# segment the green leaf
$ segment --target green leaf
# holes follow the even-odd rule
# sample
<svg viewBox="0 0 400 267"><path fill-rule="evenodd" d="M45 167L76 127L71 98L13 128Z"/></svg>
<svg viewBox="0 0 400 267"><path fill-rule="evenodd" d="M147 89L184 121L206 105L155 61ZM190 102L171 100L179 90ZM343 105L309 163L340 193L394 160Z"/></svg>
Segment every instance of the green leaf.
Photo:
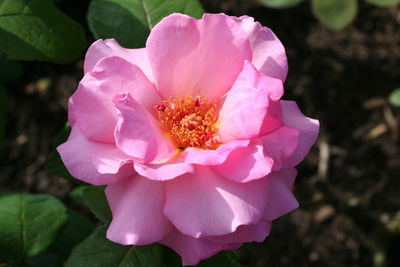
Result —
<svg viewBox="0 0 400 267"><path fill-rule="evenodd" d="M399 4L400 2L400 0L367 0L367 2L377 6L383 7L390 6L394 6Z"/></svg>
<svg viewBox="0 0 400 267"><path fill-rule="evenodd" d="M198 0L108 0L92 0L89 9L87 18L89 27L96 39L115 38L123 47L133 48L144 47L148 35L151 29L164 17L174 12L183 13L198 18L204 13L203 9Z"/></svg>
<svg viewBox="0 0 400 267"><path fill-rule="evenodd" d="M236 255L231 251L223 251L208 259L202 261L198 266L199 267L211 267L215 266L234 267L241 267L241 266L238 261L237 262Z"/></svg>
<svg viewBox="0 0 400 267"><path fill-rule="evenodd" d="M65 263L65 267L101 267L105 266L122 267L158 267L163 266L163 257L162 248L160 245L156 244L145 246L123 246L112 242L106 239L106 226L102 226L96 230L86 239L74 249L71 255Z"/></svg>
<svg viewBox="0 0 400 267"><path fill-rule="evenodd" d="M6 94L3 88L0 85L0 149L2 148L4 140L5 133L5 129L6 111Z"/></svg>
<svg viewBox="0 0 400 267"><path fill-rule="evenodd" d="M66 63L71 62L79 58L86 45L86 41L83 28L76 22L64 14L54 5L53 1L47 0L0 0L0 51L7 54L10 58L26 60L36 60L51 61L57 63Z"/></svg>
<svg viewBox="0 0 400 267"><path fill-rule="evenodd" d="M295 6L304 1L305 0L258 0L260 3L268 7L273 8L286 8Z"/></svg>
<svg viewBox="0 0 400 267"><path fill-rule="evenodd" d="M352 22L357 14L358 4L357 0L312 0L312 4L313 10L316 16L320 21L323 24L327 27L333 30L341 30Z"/></svg>
<svg viewBox="0 0 400 267"><path fill-rule="evenodd" d="M85 203L83 197L83 191L89 186L79 186L75 188L69 193L69 195L76 204L84 205Z"/></svg>
<svg viewBox="0 0 400 267"><path fill-rule="evenodd" d="M392 105L398 107L400 107L400 88L398 88L394 90L389 96L389 100Z"/></svg>
<svg viewBox="0 0 400 267"><path fill-rule="evenodd" d="M5 259L22 259L27 257L36 255L45 250L55 239L60 228L67 220L67 216L66 209L60 201L49 195L32 195L21 193L7 194L0 196L0 258Z"/></svg>
<svg viewBox="0 0 400 267"><path fill-rule="evenodd" d="M99 187L91 186L84 189L83 194L84 201L93 214L99 219L105 222L107 222L111 221L112 217L111 211L108 205L104 190L104 187Z"/></svg>

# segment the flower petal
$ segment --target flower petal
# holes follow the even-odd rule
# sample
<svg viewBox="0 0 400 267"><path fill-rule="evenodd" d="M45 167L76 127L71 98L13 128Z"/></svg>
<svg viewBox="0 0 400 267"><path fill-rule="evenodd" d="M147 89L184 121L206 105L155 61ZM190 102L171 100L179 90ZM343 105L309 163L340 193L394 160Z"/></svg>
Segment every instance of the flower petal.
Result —
<svg viewBox="0 0 400 267"><path fill-rule="evenodd" d="M181 157L177 157L165 163L155 164L147 164L135 162L134 167L137 172L141 175L152 180L160 181L164 181L173 179L186 173L194 173L195 171L194 167L187 163L185 163Z"/></svg>
<svg viewBox="0 0 400 267"><path fill-rule="evenodd" d="M225 235L221 236L217 236L207 237L208 240L218 243L226 244L233 243L253 242L254 241L259 242L263 242L265 238L269 235L271 229L272 223L269 221L262 220L257 223L252 225L243 225L238 227L236 231L230 234Z"/></svg>
<svg viewBox="0 0 400 267"><path fill-rule="evenodd" d="M89 140L84 137L78 126L73 126L68 140L56 148L60 155L66 167L73 177L88 183L95 185L103 185L116 182L134 173L132 160L126 155L117 149L114 145L95 142Z"/></svg>
<svg viewBox="0 0 400 267"><path fill-rule="evenodd" d="M116 146L129 155L146 163L150 162L165 161L167 160L177 153L177 150L173 144L163 136L160 131L158 123L150 113L141 105L137 102L128 93L116 94L113 100L119 113L119 119L115 131Z"/></svg>
<svg viewBox="0 0 400 267"><path fill-rule="evenodd" d="M160 103L160 97L154 87L138 67L119 57L109 57L101 59L91 73L87 73L80 83L78 88L71 98L73 105L69 105L77 123L86 137L94 141L110 143L114 143L114 131L117 120L117 115L112 100L114 95L121 92L130 92L136 101L142 104L150 110L156 104Z"/></svg>
<svg viewBox="0 0 400 267"><path fill-rule="evenodd" d="M182 234L177 230L173 231L165 238L160 243L165 245L171 248L181 256L183 266L192 265L196 265L202 260L210 257L223 250L224 246L221 244L216 243L203 238L194 238L190 236Z"/></svg>
<svg viewBox="0 0 400 267"><path fill-rule="evenodd" d="M254 180L262 178L269 174L272 170L274 163L273 159L265 156L263 150L263 144L259 141L253 141L249 146L244 148L240 148L234 151L230 154L225 162L220 165L213 166L212 169L222 176L235 182L241 183L245 183Z"/></svg>
<svg viewBox="0 0 400 267"><path fill-rule="evenodd" d="M281 81L266 76L255 69L247 60L242 72L239 75L232 88L229 92L219 114L219 134L223 142L236 139L249 139L259 135L266 115L268 110L269 98L271 92L279 91L283 92L283 86Z"/></svg>
<svg viewBox="0 0 400 267"><path fill-rule="evenodd" d="M270 101L269 104L267 114L264 119L262 127L260 132L260 136L267 134L277 129L283 125L281 108L280 101Z"/></svg>
<svg viewBox="0 0 400 267"><path fill-rule="evenodd" d="M159 22L152 30L148 38L146 45L157 88L163 97L180 97L188 95L204 95L210 100L218 99L228 91L243 67L244 60L251 60L251 50L246 35L238 24L231 18L223 14L204 14L203 19L197 20L182 14L172 14Z"/></svg>
<svg viewBox="0 0 400 267"><path fill-rule="evenodd" d="M285 214L297 208L299 205L297 201L292 192L294 183L297 173L296 169L292 168L290 169L286 169L276 172L271 173L266 179L268 182L267 187L267 191L263 193L267 194L267 202L264 213L263 219L268 221L272 221Z"/></svg>
<svg viewBox="0 0 400 267"><path fill-rule="evenodd" d="M268 76L276 78L285 81L287 75L288 69L287 57L286 56L285 49L280 41L272 31L271 29L263 26L258 22L254 21L253 17L243 16L239 18L235 18L247 35L250 42L253 55L252 64L259 70Z"/></svg>
<svg viewBox="0 0 400 267"><path fill-rule="evenodd" d="M166 181L166 197L164 213L179 231L183 233L197 238L202 237L228 234L234 232L238 226L242 225L253 224L259 221L264 211L266 200L265 188L266 184L266 179L261 179L254 181L240 184L232 182L214 173L209 167L197 166L195 174L187 174L171 181Z"/></svg>
<svg viewBox="0 0 400 267"><path fill-rule="evenodd" d="M295 128L288 126L283 126L263 137L262 138L263 145L264 149L264 153L267 157L272 158L274 163L273 168L274 171L281 169L285 161L291 157L296 149L298 145L299 141L299 131Z"/></svg>
<svg viewBox="0 0 400 267"><path fill-rule="evenodd" d="M107 238L114 242L126 245L144 245L160 241L173 229L168 219L164 216L162 211L164 202L164 194L163 183L152 181L144 177L138 175L123 180L114 184L108 185L105 191L112 212L113 218L107 232Z"/></svg>
<svg viewBox="0 0 400 267"><path fill-rule="evenodd" d="M121 47L116 40L112 39L106 39L104 40L100 39L93 43L89 48L86 54L84 64L84 73L91 72L95 66L102 58L112 56L116 56L124 59L139 67L152 82L153 80L153 76L151 68L149 62L146 49L145 48L135 49L129 49Z"/></svg>
<svg viewBox="0 0 400 267"><path fill-rule="evenodd" d="M305 157L308 153L315 142L318 136L319 128L319 121L314 119L308 118L303 115L294 101L281 101L282 115L284 124L295 128L299 130L299 139L297 148L293 154L284 164L283 168L293 167L300 163Z"/></svg>
<svg viewBox="0 0 400 267"><path fill-rule="evenodd" d="M196 148L191 147L184 150L181 154L184 158L184 162L191 164L207 165L208 166L222 164L227 158L231 152L237 149L242 148L247 146L251 142L248 140L234 140L224 144L220 147L215 150L206 151Z"/></svg>

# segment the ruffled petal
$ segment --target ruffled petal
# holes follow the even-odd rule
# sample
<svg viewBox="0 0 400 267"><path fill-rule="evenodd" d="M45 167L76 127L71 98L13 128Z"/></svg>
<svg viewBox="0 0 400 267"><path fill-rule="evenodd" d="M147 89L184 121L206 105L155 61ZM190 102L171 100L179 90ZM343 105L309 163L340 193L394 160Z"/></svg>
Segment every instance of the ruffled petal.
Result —
<svg viewBox="0 0 400 267"><path fill-rule="evenodd" d="M116 182L129 176L134 174L133 164L130 158L119 150L114 145L95 142L89 140L84 137L78 126L73 126L68 140L56 148L60 154L61 158L71 175L76 178L85 182L95 185L104 185Z"/></svg>
<svg viewBox="0 0 400 267"><path fill-rule="evenodd" d="M112 39L106 39L104 40L100 39L93 43L89 48L86 54L84 64L84 73L91 72L97 63L103 58L111 56L116 56L124 59L139 67L152 82L153 80L153 76L151 68L149 62L146 49L145 48L135 49L129 49L121 47L116 40Z"/></svg>
<svg viewBox="0 0 400 267"><path fill-rule="evenodd" d="M194 173L195 171L194 167L190 164L183 162L182 158L179 156L165 163L153 164L147 164L143 163L135 162L134 167L137 172L141 175L152 180L160 181L164 181L173 179L182 175L186 173Z"/></svg>
<svg viewBox="0 0 400 267"><path fill-rule="evenodd" d="M162 134L157 121L154 118L144 107L137 102L128 93L116 94L112 102L114 102L119 114L119 119L115 131L116 146L129 155L146 163L164 162L175 155L177 152L177 148L168 140Z"/></svg>
<svg viewBox="0 0 400 267"><path fill-rule="evenodd" d="M228 234L233 232L241 225L254 224L258 222L263 214L266 201L266 196L265 192L266 184L266 179L261 179L251 182L238 184L230 181L216 174L208 167L197 166L195 174L187 174L171 181L166 181L166 197L164 213L179 231L183 233L197 238L202 237Z"/></svg>
<svg viewBox="0 0 400 267"><path fill-rule="evenodd" d="M173 249L177 253L182 257L182 266L192 265L196 265L202 260L210 257L216 254L224 248L223 244L216 243L203 238L194 238L190 236L182 234L177 230L173 231L165 238L160 243L165 245Z"/></svg>
<svg viewBox="0 0 400 267"><path fill-rule="evenodd" d="M70 108L69 112L76 115L71 115L77 123L86 137L94 141L110 143L114 143L114 131L117 120L117 115L112 100L115 94L123 92L130 92L134 99L150 110L153 110L153 106L161 102L160 97L152 84L138 67L119 57L108 57L100 60L91 73L87 73L80 83L78 88L71 98Z"/></svg>
<svg viewBox="0 0 400 267"><path fill-rule="evenodd" d="M269 174L272 170L274 163L273 159L264 155L263 148L263 144L259 141L253 141L249 146L244 148L240 148L234 151L230 154L225 162L220 165L213 166L212 169L222 176L235 182L241 183L245 183L254 180L262 178Z"/></svg>
<svg viewBox="0 0 400 267"><path fill-rule="evenodd" d="M262 141L264 149L264 153L267 157L272 158L274 163L273 168L274 171L281 169L285 161L291 157L298 146L299 136L299 131L295 128L288 126L282 126L276 130L263 137L262 136Z"/></svg>
<svg viewBox="0 0 400 267"><path fill-rule="evenodd" d="M267 134L277 129L283 125L281 108L280 101L270 101L269 104L267 114L264 119L261 129L260 134L260 136Z"/></svg>
<svg viewBox="0 0 400 267"><path fill-rule="evenodd" d="M263 26L258 22L254 21L253 17L243 16L235 19L246 33L250 42L253 56L252 63L256 68L268 76L276 78L285 81L288 70L288 64L284 46L272 31L268 28Z"/></svg>
<svg viewBox="0 0 400 267"><path fill-rule="evenodd" d="M164 194L163 183L152 181L144 177L137 175L107 186L105 191L112 213L113 219L107 231L107 238L114 242L125 245L143 245L157 242L163 239L173 228L169 221L163 214Z"/></svg>
<svg viewBox="0 0 400 267"><path fill-rule="evenodd" d="M196 164L209 166L221 164L225 161L231 152L235 150L240 148L247 147L250 142L249 140L234 140L224 144L220 147L215 150L206 151L196 148L191 147L184 150L181 154L184 158L184 162L191 164Z"/></svg>
<svg viewBox="0 0 400 267"><path fill-rule="evenodd" d="M223 142L236 139L249 139L259 135L266 115L268 110L269 98L271 94L278 98L283 92L283 86L280 80L268 77L258 71L248 62L246 62L244 68L233 85L232 89L228 93L227 97L220 110L218 124L220 137Z"/></svg>
<svg viewBox="0 0 400 267"><path fill-rule="evenodd" d="M264 213L263 219L269 221L274 220L283 215L288 213L293 210L297 208L299 205L297 201L292 192L294 183L297 173L296 169L293 168L271 173L266 179L268 182L267 186L267 190L264 192L267 196L267 202Z"/></svg>
<svg viewBox="0 0 400 267"><path fill-rule="evenodd" d="M272 223L269 221L262 220L257 223L252 225L245 225L239 226L235 232L233 233L221 236L207 237L208 240L215 242L224 244L237 243L252 242L254 241L259 242L263 242L265 238L269 235L271 229Z"/></svg>
<svg viewBox="0 0 400 267"><path fill-rule="evenodd" d="M319 121L317 120L306 117L302 114L297 105L294 101L281 101L282 115L284 124L296 128L299 132L299 136L298 145L295 151L291 157L285 162L282 168L286 168L293 167L300 163L305 157L308 153L315 142L318 136L319 130Z"/></svg>
<svg viewBox="0 0 400 267"><path fill-rule="evenodd" d="M146 46L157 87L164 98L171 97L180 97L190 95L204 95L210 100L218 99L228 91L242 68L245 60L251 60L251 50L246 35L239 25L231 18L223 14L204 14L203 18L198 20L182 14L172 14L159 22L152 30L148 38Z"/></svg>

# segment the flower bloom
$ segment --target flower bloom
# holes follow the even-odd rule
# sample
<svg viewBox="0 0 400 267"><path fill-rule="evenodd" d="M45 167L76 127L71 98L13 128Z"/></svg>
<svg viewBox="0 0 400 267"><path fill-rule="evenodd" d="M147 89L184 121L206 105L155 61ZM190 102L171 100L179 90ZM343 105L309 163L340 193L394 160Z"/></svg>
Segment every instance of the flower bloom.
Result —
<svg viewBox="0 0 400 267"><path fill-rule="evenodd" d="M170 247L180 254L184 265L192 265L220 251L238 248L245 242L262 242L269 233L272 221L298 207L298 203L292 193L296 172L295 167L306 155L315 141L319 130L318 121L305 117L299 110L295 102L280 100L287 71L287 61L284 48L272 31L249 17L232 17L221 14L206 14L199 20L180 14L173 14L165 18L152 29L144 49L125 49L114 40L98 40L87 51L84 66L85 75L69 102L69 119L72 129L68 140L57 148L63 161L73 177L94 185L107 185L105 192L114 217L107 231L107 238L122 245L142 245L158 242Z"/></svg>

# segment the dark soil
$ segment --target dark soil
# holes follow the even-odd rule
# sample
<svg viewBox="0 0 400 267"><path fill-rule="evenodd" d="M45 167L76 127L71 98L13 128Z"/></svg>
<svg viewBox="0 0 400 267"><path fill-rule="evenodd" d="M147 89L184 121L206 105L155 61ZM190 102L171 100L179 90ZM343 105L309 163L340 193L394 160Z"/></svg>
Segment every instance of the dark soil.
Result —
<svg viewBox="0 0 400 267"><path fill-rule="evenodd" d="M222 12L237 16L247 14L274 30L286 48L290 66L286 87L285 99L296 100L306 115L320 120L321 128L320 138L308 157L298 168L299 173L295 187L296 195L300 203L300 208L274 222L271 234L263 244L246 244L238 253L239 258L244 266L384 266L400 266L400 146L399 137L400 111L389 104L387 98L391 91L400 86L400 7L386 8L376 8L361 1L359 13L355 22L347 28L339 32L333 32L325 28L314 18L308 1L294 8L281 10L266 9L252 1L227 0L223 1L202 0L208 12ZM82 75L82 62L65 66L58 66L47 63L23 63L25 73L22 80L5 85L8 95L6 143L0 156L0 190L22 190L35 193L42 192L53 194L68 202L68 194L73 187L67 180L50 175L46 170L46 165L52 152L54 140L66 121L66 103ZM67 13L83 23L87 1L77 13L66 3L63 7ZM50 80L50 86L43 85L44 78Z"/></svg>

